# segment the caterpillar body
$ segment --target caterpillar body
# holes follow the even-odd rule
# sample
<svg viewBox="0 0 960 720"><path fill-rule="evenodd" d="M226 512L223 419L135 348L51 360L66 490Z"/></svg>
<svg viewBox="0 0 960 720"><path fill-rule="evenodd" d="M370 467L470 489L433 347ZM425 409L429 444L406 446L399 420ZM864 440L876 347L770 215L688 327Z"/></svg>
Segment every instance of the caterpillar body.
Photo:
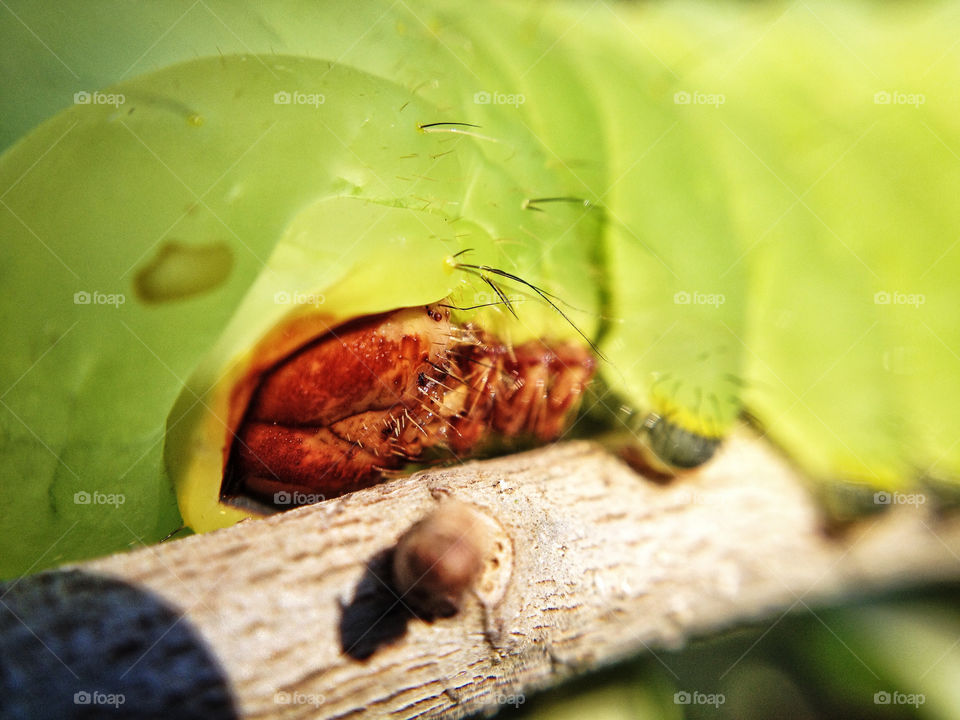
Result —
<svg viewBox="0 0 960 720"><path fill-rule="evenodd" d="M711 7L681 3L610 6L425 3L414 8L375 0L322 3L288 0L261 7L211 0L206 10L173 0L139 7L96 1L67 13L90 21L104 42L64 46L53 56L11 22L0 31L6 113L0 128L0 229L4 291L0 296L0 325L19 342L0 359L0 427L3 576L164 536L181 521L199 532L235 522L251 511L237 496L276 506L275 493L335 494L369 482L440 445L459 456L496 437L560 438L577 404L632 432L667 471L707 462L739 417L749 416L813 478L895 491L921 482L951 486L960 473L960 327L953 318L958 302L960 152L954 38L938 17L954 6L936 2L873 9L853 3ZM367 342L389 342L387 326L428 308L446 328L442 351L418 350L402 374L388 362L362 382L399 378L398 393L302 420L288 416L294 406L335 407L349 387L282 383L282 375L322 341L368 322ZM35 4L12 3L19 17L41 36L62 37L62 15ZM312 484L277 468L309 468L322 455L334 484ZM300 449L295 461L266 457L285 443ZM467 369L496 366L460 384ZM332 376L343 358L316 366ZM322 430L330 440L305 451Z"/></svg>

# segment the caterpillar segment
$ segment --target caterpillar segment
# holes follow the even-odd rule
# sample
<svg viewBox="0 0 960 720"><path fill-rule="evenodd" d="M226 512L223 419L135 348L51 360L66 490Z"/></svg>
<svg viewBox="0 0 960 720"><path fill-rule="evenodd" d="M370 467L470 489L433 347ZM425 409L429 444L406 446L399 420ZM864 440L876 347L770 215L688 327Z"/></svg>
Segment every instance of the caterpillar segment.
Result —
<svg viewBox="0 0 960 720"><path fill-rule="evenodd" d="M465 457L506 442L529 440L544 443L558 439L569 425L596 370L596 359L582 343L530 340L514 346L479 328L452 323L450 310L432 304L354 320L327 333L265 371L234 436L228 439L227 462L220 498L250 508L249 499L271 508L335 496L382 481L385 472L434 457Z"/></svg>

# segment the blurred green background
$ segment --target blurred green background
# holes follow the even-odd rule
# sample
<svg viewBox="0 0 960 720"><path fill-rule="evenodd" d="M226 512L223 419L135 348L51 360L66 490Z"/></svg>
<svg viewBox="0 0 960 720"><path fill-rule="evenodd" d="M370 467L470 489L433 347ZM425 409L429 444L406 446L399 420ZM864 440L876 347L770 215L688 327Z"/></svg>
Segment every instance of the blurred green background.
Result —
<svg viewBox="0 0 960 720"><path fill-rule="evenodd" d="M503 696L499 716L528 720L705 720L709 718L757 720L955 720L960 717L960 613L956 611L960 585L953 584L859 600L827 609L816 608L775 615L762 623L733 629L693 642L682 650L657 652L576 679L552 691L526 696Z"/></svg>

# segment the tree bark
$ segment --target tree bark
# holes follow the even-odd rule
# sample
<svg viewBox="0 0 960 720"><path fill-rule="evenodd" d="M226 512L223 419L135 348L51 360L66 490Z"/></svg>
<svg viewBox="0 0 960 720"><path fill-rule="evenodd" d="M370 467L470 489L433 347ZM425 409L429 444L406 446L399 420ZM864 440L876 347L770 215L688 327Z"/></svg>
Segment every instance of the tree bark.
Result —
<svg viewBox="0 0 960 720"><path fill-rule="evenodd" d="M112 693L125 695L120 714L148 717L163 702L184 716L264 718L456 718L556 683L571 674L641 652L680 645L689 638L740 622L779 615L787 610L882 588L960 576L960 519L924 505L891 504L887 511L862 519L839 535L826 534L818 507L800 475L762 441L741 432L703 469L666 484L643 479L595 443L573 442L493 460L422 472L330 501L204 535L171 542L8 583L0 599L0 697L19 699L24 716L41 717L52 707L63 717L79 716ZM500 546L497 562L455 616L429 621L416 616L390 585L390 550L409 527L450 498L470 504L490 520Z"/></svg>

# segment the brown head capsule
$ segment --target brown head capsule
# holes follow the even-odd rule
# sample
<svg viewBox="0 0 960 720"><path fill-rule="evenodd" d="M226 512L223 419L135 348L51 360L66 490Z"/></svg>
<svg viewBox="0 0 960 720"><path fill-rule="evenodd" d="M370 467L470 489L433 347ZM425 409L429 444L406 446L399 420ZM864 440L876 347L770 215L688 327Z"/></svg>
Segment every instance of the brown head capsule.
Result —
<svg viewBox="0 0 960 720"><path fill-rule="evenodd" d="M238 399L236 434L228 433L221 499L242 502L246 499L283 509L320 498L331 498L380 482L390 471L437 457L465 457L512 440L550 442L562 436L576 412L597 365L589 347L578 343L531 340L515 345L473 326L457 326L451 319L449 309L433 305L355 319L321 336L283 357L251 381L250 392Z"/></svg>
<svg viewBox="0 0 960 720"><path fill-rule="evenodd" d="M407 530L398 542L394 553L392 571L394 588L401 593L402 600L426 617L448 617L458 612L467 591L474 589L487 563L488 557L496 549L488 519L476 509L464 503L448 501Z"/></svg>

